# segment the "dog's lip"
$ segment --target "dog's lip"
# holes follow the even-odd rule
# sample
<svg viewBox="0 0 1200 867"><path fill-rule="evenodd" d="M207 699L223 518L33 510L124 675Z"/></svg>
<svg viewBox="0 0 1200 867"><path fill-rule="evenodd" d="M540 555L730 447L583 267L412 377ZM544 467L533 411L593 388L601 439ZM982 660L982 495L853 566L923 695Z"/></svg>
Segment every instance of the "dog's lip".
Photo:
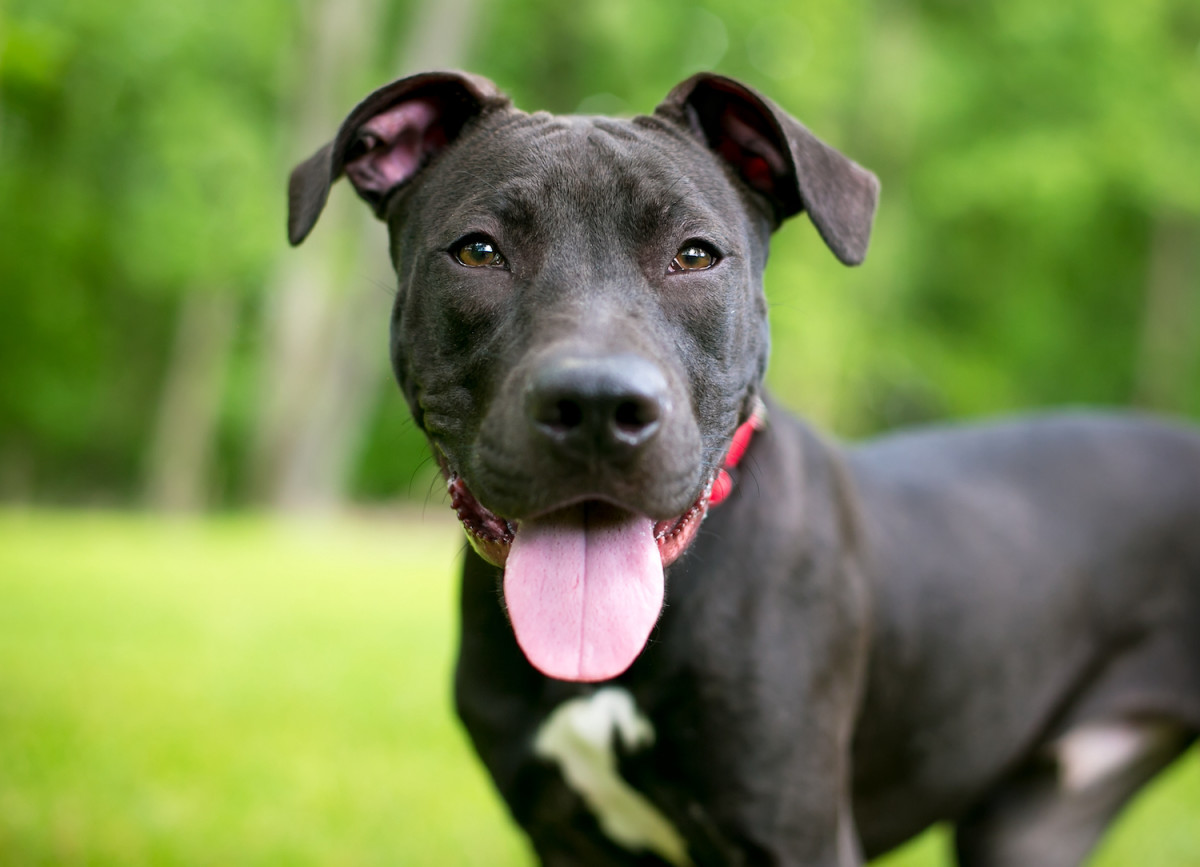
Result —
<svg viewBox="0 0 1200 867"><path fill-rule="evenodd" d="M514 539L520 528L520 521L500 517L482 505L459 475L452 472L448 474L448 489L453 507L472 546L483 559L498 567L504 567ZM664 567L674 562L689 546L707 512L712 489L712 480L708 481L691 506L677 517L655 522L653 533ZM614 503L603 498L582 496L548 511L547 513L592 500L599 500L624 508L622 504Z"/></svg>

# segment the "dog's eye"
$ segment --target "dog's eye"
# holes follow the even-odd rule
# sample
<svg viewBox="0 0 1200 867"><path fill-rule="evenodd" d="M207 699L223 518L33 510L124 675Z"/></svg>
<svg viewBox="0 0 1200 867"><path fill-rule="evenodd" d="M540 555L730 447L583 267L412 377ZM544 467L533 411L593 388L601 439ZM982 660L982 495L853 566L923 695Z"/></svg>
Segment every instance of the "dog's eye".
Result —
<svg viewBox="0 0 1200 867"><path fill-rule="evenodd" d="M468 267L476 268L501 267L505 266L505 261L494 241L484 236L471 236L457 243L453 249L453 254L458 262Z"/></svg>
<svg viewBox="0 0 1200 867"><path fill-rule="evenodd" d="M703 270L713 267L717 261L717 257L715 253L705 246L695 242L688 242L678 251L669 266L668 271L673 272Z"/></svg>

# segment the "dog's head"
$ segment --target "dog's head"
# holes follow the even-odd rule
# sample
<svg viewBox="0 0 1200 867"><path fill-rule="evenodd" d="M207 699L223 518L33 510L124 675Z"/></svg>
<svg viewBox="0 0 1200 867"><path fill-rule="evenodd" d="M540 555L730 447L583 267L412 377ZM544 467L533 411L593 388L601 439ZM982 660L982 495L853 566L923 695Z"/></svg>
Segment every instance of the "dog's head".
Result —
<svg viewBox="0 0 1200 867"><path fill-rule="evenodd" d="M595 681L621 673L639 653L662 607L664 567L681 555L695 535L732 436L757 405L768 345L762 278L770 232L784 219L805 210L832 251L848 265L865 256L878 190L875 177L825 144L768 100L732 79L702 73L677 86L651 116L620 119L524 114L485 79L458 73L430 73L396 81L372 94L350 113L333 141L292 172L288 237L298 245L315 225L332 183L344 174L388 226L398 289L392 320L392 360L398 381L449 482L453 504L478 555L504 569L505 600L519 641L532 663L550 676Z"/></svg>

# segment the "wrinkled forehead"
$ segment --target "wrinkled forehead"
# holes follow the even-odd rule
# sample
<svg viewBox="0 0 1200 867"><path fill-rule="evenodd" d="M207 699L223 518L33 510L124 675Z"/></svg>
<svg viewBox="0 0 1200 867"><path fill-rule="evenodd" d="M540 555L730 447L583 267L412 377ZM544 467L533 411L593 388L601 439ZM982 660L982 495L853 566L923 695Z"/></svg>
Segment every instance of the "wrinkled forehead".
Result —
<svg viewBox="0 0 1200 867"><path fill-rule="evenodd" d="M695 223L697 232L713 232L745 208L726 171L700 142L649 117L631 120L515 113L484 123L443 156L445 166L438 173L438 183L426 193L450 223L469 221L483 212L511 226L525 227L574 225L603 226L634 236L660 231L665 224L680 232Z"/></svg>

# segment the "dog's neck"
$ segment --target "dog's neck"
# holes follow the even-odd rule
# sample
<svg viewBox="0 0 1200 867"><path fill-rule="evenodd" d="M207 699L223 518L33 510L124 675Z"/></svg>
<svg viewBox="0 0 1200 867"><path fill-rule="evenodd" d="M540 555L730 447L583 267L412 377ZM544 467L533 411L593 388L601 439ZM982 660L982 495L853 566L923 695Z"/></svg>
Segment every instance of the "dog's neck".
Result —
<svg viewBox="0 0 1200 867"><path fill-rule="evenodd" d="M733 480L729 471L736 467L743 457L755 432L762 430L766 427L767 413L765 404L760 400L755 403L754 408L749 418L737 428L733 437L723 465L713 483L709 501L710 506L719 504L729 496L733 487Z"/></svg>

